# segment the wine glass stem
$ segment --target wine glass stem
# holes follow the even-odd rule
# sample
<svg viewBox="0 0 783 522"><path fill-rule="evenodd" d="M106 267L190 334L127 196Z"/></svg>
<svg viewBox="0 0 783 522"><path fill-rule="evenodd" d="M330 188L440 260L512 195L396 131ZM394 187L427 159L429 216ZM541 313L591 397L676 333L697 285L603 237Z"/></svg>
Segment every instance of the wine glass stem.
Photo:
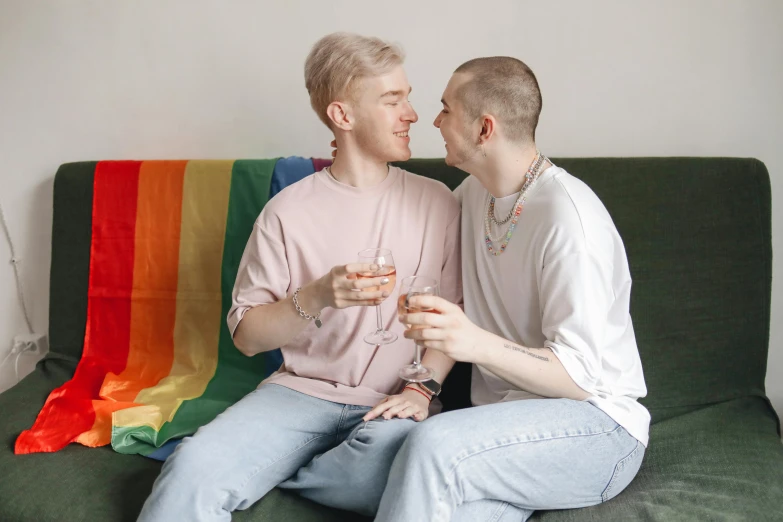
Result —
<svg viewBox="0 0 783 522"><path fill-rule="evenodd" d="M383 331L383 327L382 314L380 305L376 305L377 326L377 330L375 331L379 332Z"/></svg>
<svg viewBox="0 0 783 522"><path fill-rule="evenodd" d="M415 344L415 356L414 365L418 367L419 366L421 365L421 347L420 345L417 341Z"/></svg>

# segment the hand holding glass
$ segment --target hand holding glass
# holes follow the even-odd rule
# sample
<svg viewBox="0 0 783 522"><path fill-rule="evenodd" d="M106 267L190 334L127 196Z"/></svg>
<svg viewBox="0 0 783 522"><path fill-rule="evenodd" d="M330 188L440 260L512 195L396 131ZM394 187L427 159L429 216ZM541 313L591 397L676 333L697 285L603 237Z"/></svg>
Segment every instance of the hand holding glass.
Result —
<svg viewBox="0 0 783 522"><path fill-rule="evenodd" d="M409 276L402 280L398 302L398 313L399 315L423 312L438 313L436 310L419 308L411 306L410 299L416 296L424 296L428 295L435 296L439 296L439 284L435 279L424 276ZM404 367L400 370L399 375L401 379L411 382L422 382L433 378L433 373L431 369L424 367L421 363L421 347L418 341L416 343L415 358L412 364ZM415 329L422 329L427 327L421 326L416 326ZM409 329L412 325L407 325Z"/></svg>
<svg viewBox="0 0 783 522"><path fill-rule="evenodd" d="M366 249L358 253L358 262L362 264L371 265L371 270L357 274L358 278L363 279L382 277L388 278L388 282L378 287L367 288L366 291L372 292L379 291L387 291L390 295L396 284L396 271L391 250L385 249ZM392 343L397 340L398 336L394 333L384 329L383 324L381 308L380 303L376 305L376 330L368 334L363 338L365 342L372 345L380 345Z"/></svg>

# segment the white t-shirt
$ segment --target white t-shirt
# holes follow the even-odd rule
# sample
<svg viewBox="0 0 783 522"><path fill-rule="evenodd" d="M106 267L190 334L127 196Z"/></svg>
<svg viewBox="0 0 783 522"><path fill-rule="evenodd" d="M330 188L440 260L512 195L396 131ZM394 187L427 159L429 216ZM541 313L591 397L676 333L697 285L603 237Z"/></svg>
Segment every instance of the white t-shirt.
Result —
<svg viewBox="0 0 783 522"><path fill-rule="evenodd" d="M648 442L650 415L636 399L647 394L629 309L631 278L623 243L607 210L589 187L556 165L543 172L530 189L513 235L504 253L496 257L490 254L485 244L485 223L489 192L471 175L454 191L462 206L463 291L466 315L479 327L527 347L549 347L559 359L575 383L591 395L587 400L605 412L645 446ZM479 365L473 365L471 398L474 405L484 405L505 401L540 397L516 387ZM495 201L495 216L502 220L514 206L518 193ZM507 223L501 227L492 224L492 234L495 238L508 228Z"/></svg>

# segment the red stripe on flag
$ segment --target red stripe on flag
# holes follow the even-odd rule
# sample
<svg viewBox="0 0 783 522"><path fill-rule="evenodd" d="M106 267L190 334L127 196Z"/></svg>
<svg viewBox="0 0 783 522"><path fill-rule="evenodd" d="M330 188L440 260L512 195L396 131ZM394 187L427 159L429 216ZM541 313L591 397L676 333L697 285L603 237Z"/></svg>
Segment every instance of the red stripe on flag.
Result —
<svg viewBox="0 0 783 522"><path fill-rule="evenodd" d="M112 161L97 163L94 180L91 253L86 332L82 358L72 379L51 393L32 428L20 434L15 445L15 453L49 452L57 451L76 439L81 433L91 429L96 419L92 401L99 398L99 391L107 373L121 373L125 368L129 352L131 296L133 282L134 250L139 173L141 161Z"/></svg>

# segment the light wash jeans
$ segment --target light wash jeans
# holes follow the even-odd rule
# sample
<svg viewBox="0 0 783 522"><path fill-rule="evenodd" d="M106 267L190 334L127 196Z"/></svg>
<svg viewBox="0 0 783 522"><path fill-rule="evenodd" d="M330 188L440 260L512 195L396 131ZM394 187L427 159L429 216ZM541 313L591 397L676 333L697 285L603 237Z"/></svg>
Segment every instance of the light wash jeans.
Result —
<svg viewBox="0 0 783 522"><path fill-rule="evenodd" d="M440 414L416 426L410 433L394 461L375 521L481 522L488 521L525 521L535 510L578 508L597 504L613 498L631 482L640 468L646 448L607 415L590 403L564 399L529 399L476 407Z"/></svg>
<svg viewBox="0 0 783 522"><path fill-rule="evenodd" d="M371 408L336 403L315 398L271 383L255 390L181 443L166 461L140 514L139 521L168 522L178 520L193 522L231 520L231 511L246 509L276 486L296 490L303 496L322 504L370 515L375 513L385 486L391 464L406 436L416 423L409 419L378 419L365 423L361 419Z"/></svg>

